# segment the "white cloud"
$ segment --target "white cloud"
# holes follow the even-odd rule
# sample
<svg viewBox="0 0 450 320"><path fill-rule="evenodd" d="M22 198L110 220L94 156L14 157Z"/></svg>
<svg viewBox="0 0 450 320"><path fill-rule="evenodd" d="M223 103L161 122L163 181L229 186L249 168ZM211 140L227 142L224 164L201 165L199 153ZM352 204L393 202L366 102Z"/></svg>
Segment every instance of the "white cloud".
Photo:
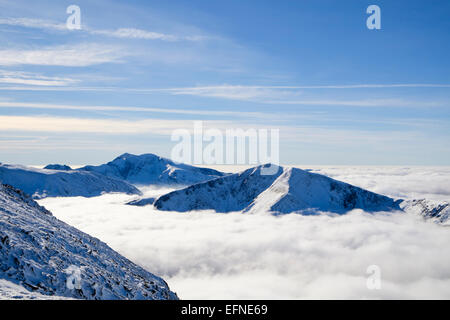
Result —
<svg viewBox="0 0 450 320"><path fill-rule="evenodd" d="M151 40L174 41L178 41L182 40L189 41L199 41L207 38L207 37L198 35L180 36L135 28L120 28L113 30L94 29L87 26L83 26L78 32L85 32L92 35L98 35L110 37L133 39ZM70 32L65 23L60 23L48 20L29 18L0 18L0 25L6 25L40 29L47 30Z"/></svg>
<svg viewBox="0 0 450 320"><path fill-rule="evenodd" d="M335 149L343 150L347 148L364 150L370 144L372 151L363 160L366 164L381 160L376 156L392 152L401 156L411 144L421 145L422 150L432 149L437 147L429 144L430 137L420 131L373 131L360 129L340 128L331 128L316 126L292 126L281 122L277 125L272 121L249 122L245 117L241 119L226 119L218 117L213 120L204 121L203 126L204 131L211 128L220 130L224 136L227 129L278 129L280 133L280 141L284 144L279 151L284 155L295 152L295 157L304 157L300 150L308 150L308 156L312 145L322 151L319 163L324 163L330 154L335 155L340 163L349 163L356 162L354 153L349 154ZM79 133L88 135L97 134L104 134L96 139L103 140L105 144L111 144L111 135L133 135L139 138L143 133L149 136L154 135L167 139L168 144L164 147L165 153L176 144L169 139L175 129L185 129L193 133L194 120L182 120L150 117L141 117L135 120L131 116L115 118L89 118L48 116L40 115L32 116L0 115L0 132L11 133L33 132L37 136L52 134L62 134ZM71 147L72 143L69 139L63 148L56 143L53 148L57 149L66 149ZM44 142L40 141L33 146L48 147L52 142L48 141ZM440 139L434 138L433 142L441 147L447 142ZM12 144L8 150L10 152L24 148ZM137 139L137 144L144 148L148 142ZM9 102L0 102L0 106L14 106ZM382 163L386 163L389 158L384 158ZM73 147L79 149L80 144ZM40 108L39 104L34 107ZM312 154L314 159L314 149ZM375 150L379 150L378 154Z"/></svg>
<svg viewBox="0 0 450 320"><path fill-rule="evenodd" d="M148 119L135 121L129 120L97 119L76 118L62 117L39 116L35 117L27 116L0 116L1 131L25 131L48 132L66 132L120 134L136 134L145 133L164 134L169 135L175 129L185 127L185 121L177 120Z"/></svg>
<svg viewBox="0 0 450 320"><path fill-rule="evenodd" d="M59 23L47 20L31 18L0 18L0 24L3 25L18 26L22 27L35 28L53 30L63 31L68 30L65 23Z"/></svg>
<svg viewBox="0 0 450 320"><path fill-rule="evenodd" d="M208 212L174 213L156 211L150 207L134 207L123 204L134 197L122 195L106 195L96 198L63 198L45 199L40 201L60 219L104 241L128 258L164 278L182 299L281 299L326 298L349 299L374 298L402 299L431 298L450 299L450 246L450 234L448 229L434 224L425 222L418 216L395 213L381 213L374 215L358 211L342 216L310 216L290 215L275 217L267 215L219 214ZM367 290L367 266L376 264L381 268L381 290ZM146 190L147 195L164 193L168 190L156 191ZM407 174L396 179L405 181L409 179ZM426 182L430 188L435 188L431 179ZM445 179L450 180L450 173L444 170ZM385 172L382 168L377 173Z"/></svg>
<svg viewBox="0 0 450 320"><path fill-rule="evenodd" d="M160 91L167 91L175 95L189 95L207 97L221 98L237 100L260 100L287 97L291 97L294 95L299 95L301 92L293 92L286 89L292 89L290 88L278 87L244 86L222 85L224 86L216 86L196 87L163 89Z"/></svg>
<svg viewBox="0 0 450 320"><path fill-rule="evenodd" d="M0 70L0 83L15 84L20 84L38 86L65 86L74 84L78 82L78 80L72 79L65 77L49 77L34 73L26 72L12 71Z"/></svg>
<svg viewBox="0 0 450 320"><path fill-rule="evenodd" d="M116 111L139 112L150 112L170 114L200 115L205 116L231 116L248 117L275 120L273 119L280 118L268 113L258 112L229 111L223 110L218 110L214 111L210 110L199 110L160 108L142 107L120 106L83 106L59 104L40 103L20 102L0 102L0 108L21 108L38 109L61 110L97 111Z"/></svg>
<svg viewBox="0 0 450 320"><path fill-rule="evenodd" d="M280 105L328 106L371 107L415 107L420 108L449 106L450 102L443 100L433 100L419 101L414 99L394 98L341 99L331 97L326 99L322 98L297 99L303 95L307 89L314 89L320 87L306 86L301 87L291 86L246 86L224 85L222 86L187 87L171 88L145 88L139 89L131 88L109 87L52 87L41 88L33 87L0 87L0 90L19 91L82 91L105 92L122 92L142 94L167 93L173 95L183 95L245 101L267 104ZM388 85L364 85L356 86L324 86L319 88L326 89L334 89L339 88L346 89L351 88L355 89L360 88L382 88L391 87ZM424 87L443 88L450 87L450 85L419 85L406 85L396 85L393 87Z"/></svg>
<svg viewBox="0 0 450 320"><path fill-rule="evenodd" d="M113 37L121 38L138 39L153 40L157 40L174 41L179 40L179 37L172 35L149 31L140 29L130 28L121 28L114 30L93 30L89 33L108 36Z"/></svg>
<svg viewBox="0 0 450 320"><path fill-rule="evenodd" d="M318 105L331 106L341 106L364 107L434 107L445 106L449 104L448 102L422 101L399 99L361 99L357 100L321 99L309 100L283 100L285 101L273 100L265 101L265 103L272 104L302 105L309 105L314 106Z"/></svg>
<svg viewBox="0 0 450 320"><path fill-rule="evenodd" d="M221 98L235 100L245 100L268 104L307 105L343 106L364 107L424 107L447 106L449 102L429 101L422 101L399 99L367 99L345 100L332 98L330 99L297 99L303 92L299 90L318 89L347 89L370 88L391 88L408 87L412 88L423 87L445 88L450 87L448 84L399 84L395 85L365 85L321 86L251 86L229 85L177 88L157 89L153 91L165 91L175 95L188 95L206 97Z"/></svg>
<svg viewBox="0 0 450 320"><path fill-rule="evenodd" d="M120 58L126 55L123 50L116 47L106 46L95 44L81 44L69 46L59 46L49 47L42 49L14 49L0 50L0 65L6 66L19 65L35 65L58 66L81 67L105 63L120 62Z"/></svg>
<svg viewBox="0 0 450 320"><path fill-rule="evenodd" d="M405 198L410 199L425 198L450 202L450 167L423 167L405 166L401 167L395 166L372 166L368 167L364 166L336 166L332 167L314 166L308 166L316 172L329 176L335 179L357 185L374 192L383 194L397 198Z"/></svg>

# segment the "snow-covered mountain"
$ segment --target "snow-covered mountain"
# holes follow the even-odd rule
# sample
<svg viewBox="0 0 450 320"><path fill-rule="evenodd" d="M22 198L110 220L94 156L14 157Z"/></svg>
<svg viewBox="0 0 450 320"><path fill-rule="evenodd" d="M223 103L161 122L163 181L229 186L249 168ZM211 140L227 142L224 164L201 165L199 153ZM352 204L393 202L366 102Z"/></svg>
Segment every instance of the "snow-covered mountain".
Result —
<svg viewBox="0 0 450 320"><path fill-rule="evenodd" d="M42 169L57 170L67 171L72 170L72 168L71 167L67 165L55 164L50 164L46 166Z"/></svg>
<svg viewBox="0 0 450 320"><path fill-rule="evenodd" d="M406 200L400 203L402 210L408 213L412 213L417 214L423 216L425 220L430 220L439 224L446 225L450 225L450 204L447 202L443 202L432 200L420 199L418 200Z"/></svg>
<svg viewBox="0 0 450 320"><path fill-rule="evenodd" d="M22 192L10 186L0 184L0 278L40 295L69 297L80 299L177 299L176 294L170 291L165 281L141 268L111 249L104 243L58 220L48 211ZM6 295L20 287L11 288L11 284L3 283L4 290Z"/></svg>
<svg viewBox="0 0 450 320"><path fill-rule="evenodd" d="M104 176L100 174L93 172L69 170L68 171L60 170L55 170L39 169L15 165L0 164L0 182L11 185L31 195L33 198L38 199L50 196L59 196L63 197L76 196L91 197L100 195L106 192L118 192L130 194L141 194L138 189L125 181Z"/></svg>
<svg viewBox="0 0 450 320"><path fill-rule="evenodd" d="M280 167L277 173L273 175L265 175L261 174L262 165L239 173L219 178L169 193L160 197L155 201L154 206L159 210L186 212L186 211L210 209L220 212L242 211L251 213L262 212L270 212L274 214L284 214L298 212L305 214L313 213L317 211L324 211L338 213L343 213L356 208L371 212L394 210L399 209L398 202L388 197L374 193L322 175L295 168L286 168Z"/></svg>
<svg viewBox="0 0 450 320"><path fill-rule="evenodd" d="M154 197L150 197L148 198L144 198L132 200L126 203L127 205L140 206L144 206L151 205L154 203L156 199Z"/></svg>
<svg viewBox="0 0 450 320"><path fill-rule="evenodd" d="M164 185L188 185L213 179L224 175L224 173L212 169L204 168L199 168L191 165L175 163L169 159L163 158L153 154L134 155L125 153L112 161L99 166L87 166L77 169L79 171L85 171L94 172L111 177L125 180L131 183L145 185L153 184Z"/></svg>

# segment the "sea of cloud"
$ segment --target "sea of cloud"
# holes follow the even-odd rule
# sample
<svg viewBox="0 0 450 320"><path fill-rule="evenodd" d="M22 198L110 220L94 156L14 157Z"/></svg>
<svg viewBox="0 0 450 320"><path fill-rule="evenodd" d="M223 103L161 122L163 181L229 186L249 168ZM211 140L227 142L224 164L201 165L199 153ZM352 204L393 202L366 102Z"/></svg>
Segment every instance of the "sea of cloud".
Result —
<svg viewBox="0 0 450 320"><path fill-rule="evenodd" d="M220 214L209 211L184 213L160 212L149 206L141 208L124 204L136 197L119 194L109 194L94 198L49 198L38 201L60 219L100 239L131 260L165 279L181 299L284 299L335 298L339 299L408 298L450 298L450 228L423 221L419 216L396 213L379 213L374 215L357 210L342 216L323 215L317 216L303 216L294 214L276 217L262 213L251 215L238 213ZM315 171L378 192L397 197L420 198L426 197L441 200L450 199L450 168L350 167L310 168ZM381 273L381 289L369 289L367 267L377 265ZM165 193L170 189L143 188L147 197Z"/></svg>

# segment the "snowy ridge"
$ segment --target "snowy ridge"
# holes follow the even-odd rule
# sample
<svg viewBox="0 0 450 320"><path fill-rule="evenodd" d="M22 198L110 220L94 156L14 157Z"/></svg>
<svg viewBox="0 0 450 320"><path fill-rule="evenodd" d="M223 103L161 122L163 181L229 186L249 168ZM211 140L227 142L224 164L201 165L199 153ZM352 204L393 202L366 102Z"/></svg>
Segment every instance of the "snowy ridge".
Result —
<svg viewBox="0 0 450 320"><path fill-rule="evenodd" d="M274 214L284 214L297 212L307 214L319 211L327 211L341 214L357 208L372 212L394 210L399 209L398 202L388 197L374 193L328 177L295 168L281 168L275 175L265 175L261 174L262 165L239 173L198 184L179 190L174 191L160 197L155 201L154 206L161 210L187 212L185 211L210 209L220 212L242 211L252 213L264 211Z"/></svg>
<svg viewBox="0 0 450 320"><path fill-rule="evenodd" d="M125 153L112 161L99 166L85 166L76 170L94 172L113 178L122 179L134 184L149 185L149 184L166 185L188 185L213 179L224 175L223 173L212 169L195 167L190 165L176 163L168 159L152 154L134 155Z"/></svg>
<svg viewBox="0 0 450 320"><path fill-rule="evenodd" d="M154 206L160 210L184 212L194 210L203 210L212 209L218 212L227 212L244 210L258 195L271 185L276 178L283 172L280 169L275 175L261 175L261 166L243 171L240 173L230 175L205 182L196 184L183 189L174 191L165 195L161 196L155 201Z"/></svg>
<svg viewBox="0 0 450 320"><path fill-rule="evenodd" d="M49 296L34 292L29 291L22 286L16 284L10 281L5 280L0 278L0 300L72 300L73 298L64 297L58 296Z"/></svg>
<svg viewBox="0 0 450 320"><path fill-rule="evenodd" d="M274 211L272 209L289 191L288 179L291 174L291 171L287 172L284 172L276 178L270 187L266 189L257 196L254 201L247 206L244 210L249 213L268 212Z"/></svg>
<svg viewBox="0 0 450 320"><path fill-rule="evenodd" d="M425 220L430 220L439 224L446 225L450 225L450 204L447 202L442 202L423 199L418 200L407 200L403 201L400 205L405 212L417 214L423 216Z"/></svg>
<svg viewBox="0 0 450 320"><path fill-rule="evenodd" d="M170 291L164 280L148 272L117 253L100 241L60 221L22 192L10 186L0 184L0 277L37 294L49 296L57 296L81 299L177 299L176 294ZM67 285L68 276L75 270L80 270L79 285L74 288ZM7 289L0 289L7 295L11 291L6 285Z"/></svg>
<svg viewBox="0 0 450 320"><path fill-rule="evenodd" d="M264 200L267 198L266 194L275 192L278 196L269 209L269 211L278 214L282 214L296 212L309 213L307 212L324 211L338 213L344 213L354 209L362 209L369 212L394 210L399 208L397 202L390 198L360 188L343 182L338 181L322 175L295 168L285 168L282 173L273 184L261 195ZM245 210L251 211L251 206Z"/></svg>
<svg viewBox="0 0 450 320"><path fill-rule="evenodd" d="M42 169L57 170L67 171L72 170L72 168L70 166L57 164L50 164L46 166Z"/></svg>
<svg viewBox="0 0 450 320"><path fill-rule="evenodd" d="M132 185L124 181L104 176L94 172L67 170L69 171L58 170L37 169L23 166L15 165L0 164L0 182L11 185L31 195L36 199L44 198L48 196L53 197L57 196L66 197L78 196L89 197L98 196L106 192L118 192L130 194L140 194L140 191Z"/></svg>
<svg viewBox="0 0 450 320"><path fill-rule="evenodd" d="M145 198L133 200L126 203L127 205L140 206L144 206L151 205L155 202L155 198L153 197L149 197L151 198Z"/></svg>

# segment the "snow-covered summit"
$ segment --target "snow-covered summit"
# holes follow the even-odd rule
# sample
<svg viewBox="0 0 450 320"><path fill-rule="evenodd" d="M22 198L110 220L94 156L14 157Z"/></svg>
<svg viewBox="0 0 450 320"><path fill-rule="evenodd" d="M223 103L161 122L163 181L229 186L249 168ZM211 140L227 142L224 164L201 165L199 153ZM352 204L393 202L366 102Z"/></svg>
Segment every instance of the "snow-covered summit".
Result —
<svg viewBox="0 0 450 320"><path fill-rule="evenodd" d="M39 169L16 165L0 164L0 182L11 185L25 192L34 198L38 199L50 196L59 196L63 197L74 196L92 197L100 195L107 192L117 192L131 194L141 194L138 189L125 181L104 176L100 174L93 172L69 170L70 171Z"/></svg>
<svg viewBox="0 0 450 320"><path fill-rule="evenodd" d="M46 166L42 169L57 170L67 171L72 170L72 168L71 167L67 165L55 164L50 164Z"/></svg>
<svg viewBox="0 0 450 320"><path fill-rule="evenodd" d="M251 213L268 212L275 214L282 214L300 212L306 214L319 211L324 211L338 213L344 213L353 209L361 209L372 212L379 211L385 211L399 209L398 202L392 199L322 175L295 168L286 168L280 167L277 173L273 175L264 175L261 171L264 166L259 166L239 173L219 178L169 193L160 197L155 201L154 206L161 210L185 212L192 210L199 210L210 209L220 212L242 211Z"/></svg>
<svg viewBox="0 0 450 320"><path fill-rule="evenodd" d="M201 168L185 164L176 163L171 160L152 154L135 155L126 153L103 165L95 166L85 166L76 170L83 171L95 172L106 176L125 180L134 184L149 184L172 185L188 185L213 179L225 175L222 173L213 169Z"/></svg>
<svg viewBox="0 0 450 320"><path fill-rule="evenodd" d="M177 299L176 294L170 291L164 280L148 272L125 258L100 241L60 221L22 192L10 186L0 184L0 278L40 295L65 297L81 299ZM7 284L7 293L18 289ZM24 294L24 298L33 296ZM5 290L0 288L0 293Z"/></svg>

